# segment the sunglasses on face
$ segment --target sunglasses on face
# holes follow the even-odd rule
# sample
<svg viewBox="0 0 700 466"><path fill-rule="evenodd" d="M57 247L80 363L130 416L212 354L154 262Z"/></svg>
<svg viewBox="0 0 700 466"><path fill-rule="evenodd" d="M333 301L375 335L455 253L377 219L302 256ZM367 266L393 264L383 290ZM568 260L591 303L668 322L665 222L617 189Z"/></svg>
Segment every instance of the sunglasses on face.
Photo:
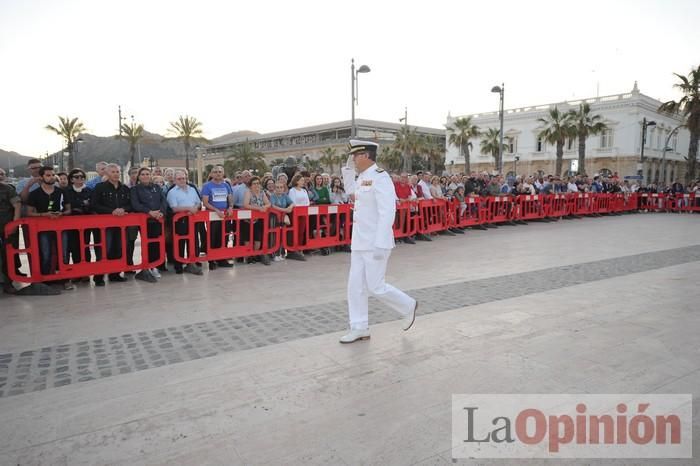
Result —
<svg viewBox="0 0 700 466"><path fill-rule="evenodd" d="M72 179L83 179L86 177L83 175L74 175L73 174Z"/></svg>

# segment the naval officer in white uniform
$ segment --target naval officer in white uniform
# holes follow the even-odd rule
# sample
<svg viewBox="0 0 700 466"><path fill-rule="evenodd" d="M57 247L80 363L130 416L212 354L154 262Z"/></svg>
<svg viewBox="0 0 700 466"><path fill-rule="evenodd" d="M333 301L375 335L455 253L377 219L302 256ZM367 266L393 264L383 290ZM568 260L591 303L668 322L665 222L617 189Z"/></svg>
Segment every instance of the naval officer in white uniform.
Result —
<svg viewBox="0 0 700 466"><path fill-rule="evenodd" d="M354 196L354 201L351 249L351 263L348 284L348 299L350 332L339 339L341 343L351 343L355 341L369 339L368 318L368 299L370 294L403 316L403 329L407 330L414 324L417 305L417 301L403 292L385 282L385 274L388 260L394 245L393 229L396 207L396 195L393 183L388 173L376 166L378 144L371 142L350 139L348 165L342 169L345 188L347 193Z"/></svg>

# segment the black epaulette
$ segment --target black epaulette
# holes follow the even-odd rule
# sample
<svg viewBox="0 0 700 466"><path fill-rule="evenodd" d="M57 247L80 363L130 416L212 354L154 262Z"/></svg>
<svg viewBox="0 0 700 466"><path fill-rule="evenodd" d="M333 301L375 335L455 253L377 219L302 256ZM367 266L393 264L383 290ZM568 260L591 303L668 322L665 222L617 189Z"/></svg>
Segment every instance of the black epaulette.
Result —
<svg viewBox="0 0 700 466"><path fill-rule="evenodd" d="M377 168L376 171L377 173L381 173L385 172L385 170L381 168Z"/></svg>

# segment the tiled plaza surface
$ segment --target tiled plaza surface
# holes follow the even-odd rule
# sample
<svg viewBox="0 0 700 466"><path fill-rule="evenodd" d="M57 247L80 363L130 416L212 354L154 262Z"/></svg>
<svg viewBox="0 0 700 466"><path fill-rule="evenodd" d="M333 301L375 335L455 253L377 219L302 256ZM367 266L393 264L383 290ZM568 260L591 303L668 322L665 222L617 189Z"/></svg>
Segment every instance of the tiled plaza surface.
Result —
<svg viewBox="0 0 700 466"><path fill-rule="evenodd" d="M96 289L84 284L57 297L0 297L0 464L452 464L450 403L452 393L685 393L700 394L700 286L700 215L641 214L502 227L413 245L399 245L391 257L387 279L420 300L420 312L415 329L403 333L393 313L375 303L371 306L372 339L344 346L336 342L346 326L345 286L350 255L312 256L304 263L288 261L267 267L255 263L206 273L203 277L167 275L157 285L131 281ZM694 410L694 459L552 461L556 464L700 464L700 427L697 401ZM464 464L542 464L543 460L458 460Z"/></svg>

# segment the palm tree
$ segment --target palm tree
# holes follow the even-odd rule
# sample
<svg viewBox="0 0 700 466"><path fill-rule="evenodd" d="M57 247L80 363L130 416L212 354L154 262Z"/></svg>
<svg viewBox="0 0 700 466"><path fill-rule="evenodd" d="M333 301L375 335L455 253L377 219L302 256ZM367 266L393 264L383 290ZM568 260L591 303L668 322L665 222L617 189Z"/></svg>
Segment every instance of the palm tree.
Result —
<svg viewBox="0 0 700 466"><path fill-rule="evenodd" d="M700 66L691 70L687 77L674 73L681 81L673 86L680 90L684 95L679 101L669 101L662 104L659 110L663 112L674 114L681 114L685 119L685 127L690 131L690 138L687 159L686 182L688 183L695 179L697 170L697 160L698 146L700 138Z"/></svg>
<svg viewBox="0 0 700 466"><path fill-rule="evenodd" d="M426 156L426 158L429 164L429 170L433 173L444 170L444 166L446 147L442 144L441 144L439 139L433 136L426 136L424 139L424 143L423 150Z"/></svg>
<svg viewBox="0 0 700 466"><path fill-rule="evenodd" d="M389 171L395 172L401 169L403 164L403 159L400 151L394 147L390 146L383 146L377 160L383 167Z"/></svg>
<svg viewBox="0 0 700 466"><path fill-rule="evenodd" d="M321 163L325 166L329 168L330 175L334 173L334 166L337 160L337 155L336 157L337 150L336 148L328 147L321 151L323 155L319 159Z"/></svg>
<svg viewBox="0 0 700 466"><path fill-rule="evenodd" d="M174 122L170 122L170 127L167 131L175 136L165 138L164 140L175 140L180 141L184 144L185 154L186 168L189 172L189 156L191 144L201 142L209 142L203 136L202 123L198 121L195 117L185 116L180 115L178 120Z"/></svg>
<svg viewBox="0 0 700 466"><path fill-rule="evenodd" d="M488 128L486 132L481 133L482 138L480 144L481 153L489 154L493 156L495 164L496 171L500 165L500 155L509 147L504 143L501 147L501 151L499 151L500 139L500 133L499 129L492 128Z"/></svg>
<svg viewBox="0 0 700 466"><path fill-rule="evenodd" d="M537 122L543 125L538 137L543 139L549 143L556 145L556 165L555 170L556 176L561 176L564 148L566 141L576 137L576 130L571 121L571 113L561 113L556 106L549 110L547 115L543 118L538 118Z"/></svg>
<svg viewBox="0 0 700 466"><path fill-rule="evenodd" d="M479 136L479 126L472 124L471 117L464 117L454 120L453 125L446 128L449 134L448 143L459 148L461 157L464 157L465 163L464 173L468 174L471 172L470 163L470 150L474 147L470 141L470 140Z"/></svg>
<svg viewBox="0 0 700 466"><path fill-rule="evenodd" d="M597 114L593 115L590 113L591 109L589 103L584 103L579 106L579 110L570 110L568 113L575 128L576 134L578 138L578 174L586 174L585 167L586 140L589 135L595 135L607 130L607 125L602 121L603 117Z"/></svg>
<svg viewBox="0 0 700 466"><path fill-rule="evenodd" d="M130 125L123 123L121 126L121 134L114 137L120 139L124 139L129 142L130 164L131 168L135 166L135 159L136 149L139 141L143 136L144 128L142 124L136 125L134 122Z"/></svg>
<svg viewBox="0 0 700 466"><path fill-rule="evenodd" d="M226 159L224 165L226 172L230 174L238 171L249 170L255 170L259 172L264 172L268 169L263 153L254 149L253 145L246 140L246 141L240 144L236 145L232 153L229 154Z"/></svg>
<svg viewBox="0 0 700 466"><path fill-rule="evenodd" d="M44 128L53 132L60 136L66 141L69 154L68 163L68 169L69 171L75 168L74 150L73 152L74 144L78 139L81 133L85 131L83 123L79 121L77 117L72 119L68 117L63 117L59 116L59 126L55 127L51 125L48 125Z"/></svg>
<svg viewBox="0 0 700 466"><path fill-rule="evenodd" d="M408 173L412 172L412 158L421 152L422 142L420 137L417 133L416 129L411 130L409 127L403 125L397 134L393 145L396 149L400 150L403 155L404 161L404 165L403 170Z"/></svg>

